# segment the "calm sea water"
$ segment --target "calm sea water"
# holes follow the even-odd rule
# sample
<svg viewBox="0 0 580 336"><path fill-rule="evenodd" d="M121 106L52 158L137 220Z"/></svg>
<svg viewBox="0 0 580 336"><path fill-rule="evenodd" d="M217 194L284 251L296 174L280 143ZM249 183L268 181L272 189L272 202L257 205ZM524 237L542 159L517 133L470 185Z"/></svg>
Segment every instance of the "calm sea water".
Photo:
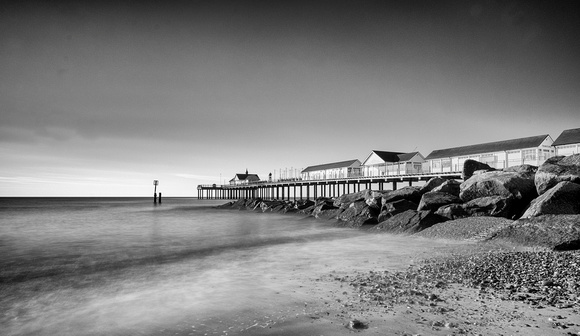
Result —
<svg viewBox="0 0 580 336"><path fill-rule="evenodd" d="M330 222L290 215L218 209L212 207L225 201L203 201L185 198L165 198L162 205L154 205L149 198L2 198L0 205L0 335L159 335L252 334L252 328L278 316L294 314L289 308L294 301L304 303L304 294L299 291L309 275L321 273L345 264L362 264L368 255L381 253L389 260L396 259L395 250L409 244L405 241L391 241L392 251L384 251L385 239L354 230L333 227Z"/></svg>

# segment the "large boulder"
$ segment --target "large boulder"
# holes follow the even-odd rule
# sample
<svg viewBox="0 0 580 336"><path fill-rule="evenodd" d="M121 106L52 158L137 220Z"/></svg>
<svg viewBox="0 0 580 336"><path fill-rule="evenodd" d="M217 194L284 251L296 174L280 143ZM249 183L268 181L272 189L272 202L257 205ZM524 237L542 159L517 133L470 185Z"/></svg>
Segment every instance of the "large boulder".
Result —
<svg viewBox="0 0 580 336"><path fill-rule="evenodd" d="M403 199L393 202L386 203L383 207L378 217L378 222L383 221L399 213L409 210L416 210L418 206L417 204Z"/></svg>
<svg viewBox="0 0 580 336"><path fill-rule="evenodd" d="M436 192L443 192L451 194L456 196L459 197L460 192L460 188L461 182L454 180L445 180L445 182L440 185L436 187L431 191Z"/></svg>
<svg viewBox="0 0 580 336"><path fill-rule="evenodd" d="M535 184L538 194L541 195L561 181L567 181L580 184L580 153L568 156L556 156L548 159L539 167L535 175Z"/></svg>
<svg viewBox="0 0 580 336"><path fill-rule="evenodd" d="M430 210L434 211L442 206L455 203L460 203L462 202L460 198L454 195L448 193L442 192L435 192L431 192L425 193L422 197L417 209L419 211L426 210Z"/></svg>
<svg viewBox="0 0 580 336"><path fill-rule="evenodd" d="M301 200L297 201L295 206L298 210L302 210L310 207L316 204L315 203L315 202L311 200Z"/></svg>
<svg viewBox="0 0 580 336"><path fill-rule="evenodd" d="M319 210L315 207L310 215L318 219L328 219L328 220L337 218L343 210L344 209L338 208Z"/></svg>
<svg viewBox="0 0 580 336"><path fill-rule="evenodd" d="M462 206L464 212L470 216L485 216L498 217L511 218L518 215L517 210L512 206L513 202L513 197L493 196L488 196L475 199L465 203Z"/></svg>
<svg viewBox="0 0 580 336"><path fill-rule="evenodd" d="M419 202L422 196L418 188L410 186L404 187L396 190L390 191L382 196L382 202L383 205L387 203L392 202L403 199L416 203L420 203Z"/></svg>
<svg viewBox="0 0 580 336"><path fill-rule="evenodd" d="M472 176L475 171L485 170L486 171L494 171L495 169L484 163L479 162L474 160L469 159L464 162L463 167L462 174L462 178L464 181L468 179Z"/></svg>
<svg viewBox="0 0 580 336"><path fill-rule="evenodd" d="M580 215L543 215L541 216L517 220L495 234L493 238L495 240L505 241L528 246L543 247L555 250L576 250L580 249Z"/></svg>
<svg viewBox="0 0 580 336"><path fill-rule="evenodd" d="M423 230L431 226L446 220L447 219L433 213L430 211L423 211L409 210L398 214L376 225L372 230L382 231L394 233L399 233L412 234Z"/></svg>
<svg viewBox="0 0 580 336"><path fill-rule="evenodd" d="M370 207L375 208L378 210L380 210L382 206L382 197L390 192L388 191L371 191L367 196L366 194L365 200L366 204Z"/></svg>
<svg viewBox="0 0 580 336"><path fill-rule="evenodd" d="M338 215L337 219L343 222L343 226L352 227L360 227L366 224L374 224L378 223L377 218L377 213L372 210L372 208L368 207L364 201L358 201L353 203L345 210Z"/></svg>
<svg viewBox="0 0 580 336"><path fill-rule="evenodd" d="M311 214L313 216L316 218L321 218L328 219L335 218L344 210L334 206L332 199L321 198L316 200L316 204Z"/></svg>
<svg viewBox="0 0 580 336"><path fill-rule="evenodd" d="M533 178L533 177L536 173L539 167L527 164L523 164L523 165L514 166L503 169L503 171L508 172L515 172L520 174L527 175Z"/></svg>
<svg viewBox="0 0 580 336"><path fill-rule="evenodd" d="M235 201L234 202L231 206L234 210L235 209L241 210L246 208L246 202L248 202L248 200L244 199L239 199Z"/></svg>
<svg viewBox="0 0 580 336"><path fill-rule="evenodd" d="M419 190L421 194L424 194L431 191L445 182L447 180L440 177L434 177L430 179L429 179Z"/></svg>
<svg viewBox="0 0 580 336"><path fill-rule="evenodd" d="M512 218L518 214L513 213L514 208L512 205L513 201L513 197L491 196L478 198L462 204L451 204L440 207L435 213L449 219L455 219L473 216L482 216L497 217Z"/></svg>
<svg viewBox="0 0 580 336"><path fill-rule="evenodd" d="M441 207L435 211L435 214L452 220L467 217L469 217L469 214L464 210L463 205L464 204L450 204Z"/></svg>
<svg viewBox="0 0 580 336"><path fill-rule="evenodd" d="M522 208L526 207L533 198L537 196L534 180L526 174L520 174L515 172L491 171L482 174L474 175L460 185L460 198L465 202L478 198L492 196L513 197L515 206Z"/></svg>
<svg viewBox="0 0 580 336"><path fill-rule="evenodd" d="M547 214L580 214L580 184L578 184L566 181L562 181L552 188L547 191L537 198L532 201L529 207L521 217L524 218L534 217Z"/></svg>
<svg viewBox="0 0 580 336"><path fill-rule="evenodd" d="M357 201L366 199L371 192L371 190L366 189L358 192L346 194L343 194L334 200L334 201L333 205L338 208L341 208L345 209L349 207L351 203Z"/></svg>

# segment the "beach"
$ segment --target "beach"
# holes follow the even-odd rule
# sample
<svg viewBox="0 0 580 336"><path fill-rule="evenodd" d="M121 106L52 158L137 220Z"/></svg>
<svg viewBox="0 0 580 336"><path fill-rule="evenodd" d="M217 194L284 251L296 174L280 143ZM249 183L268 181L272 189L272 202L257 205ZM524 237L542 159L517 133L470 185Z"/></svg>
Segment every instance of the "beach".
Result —
<svg viewBox="0 0 580 336"><path fill-rule="evenodd" d="M349 255L349 244L343 244L340 249L347 254L335 256L341 261L331 258L314 272L304 271L300 274L308 280L299 292L319 299L312 303L305 302L302 317L298 313L292 322L285 314L279 321L271 320L270 324L256 325L262 329L253 330L247 334L270 335L347 335L357 332L380 335L571 335L580 334L578 275L580 271L577 261L580 255L577 251L554 251L542 246L526 246L501 239L486 242L482 233L492 232L512 221L506 219L487 217L477 217L448 222L430 228L412 236L375 232L358 241L356 237L344 240L355 245ZM328 252L335 253L337 249L328 247ZM318 219L342 225L333 220Z"/></svg>
<svg viewBox="0 0 580 336"><path fill-rule="evenodd" d="M497 242L491 243L380 233L337 226L335 221L288 214L216 209L220 203L167 198L162 206L151 204L143 199L17 200L2 209L0 293L3 314L0 323L4 335L350 335L358 333L373 335L512 335L564 335L578 333L577 301L568 307L546 304L540 307L527 298L523 300L504 299L506 294L487 286L453 282L451 267L444 273L429 271L428 266L450 257L510 252L544 253L543 250ZM443 286L437 274L450 277ZM422 272L424 279L418 282L417 272Z"/></svg>

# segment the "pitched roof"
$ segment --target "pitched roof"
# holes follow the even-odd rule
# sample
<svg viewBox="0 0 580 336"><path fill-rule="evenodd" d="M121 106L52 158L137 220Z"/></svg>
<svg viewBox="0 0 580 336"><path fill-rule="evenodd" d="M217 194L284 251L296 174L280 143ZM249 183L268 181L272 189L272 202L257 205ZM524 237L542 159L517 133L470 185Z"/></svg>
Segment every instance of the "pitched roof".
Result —
<svg viewBox="0 0 580 336"><path fill-rule="evenodd" d="M406 153L398 155L399 159L399 161L408 161L412 159L415 155L420 154L419 152L413 152L409 153Z"/></svg>
<svg viewBox="0 0 580 336"><path fill-rule="evenodd" d="M259 178L257 174L243 174L239 173L241 174L237 174L229 181L232 181L236 179L237 176L238 180L245 180L254 181L259 180Z"/></svg>
<svg viewBox="0 0 580 336"><path fill-rule="evenodd" d="M489 153L496 152L528 148L537 147L541 145L541 143L550 135L546 134L545 135L541 135L523 138L479 144L459 147L436 150L432 151L425 159L427 160L460 156L465 156L475 154Z"/></svg>
<svg viewBox="0 0 580 336"><path fill-rule="evenodd" d="M383 161L388 162L397 162L400 160L399 155L404 154L406 153L398 152L383 151L373 150L372 152L379 156Z"/></svg>
<svg viewBox="0 0 580 336"><path fill-rule="evenodd" d="M580 143L580 128L575 128L577 129L572 129L564 130L558 137L554 142L552 145L555 146L570 144Z"/></svg>
<svg viewBox="0 0 580 336"><path fill-rule="evenodd" d="M408 161L412 159L415 155L419 154L419 152L404 153L398 152L380 151L376 150L372 150L371 154L366 158L365 162L369 159L372 154L374 153L385 162L395 162Z"/></svg>
<svg viewBox="0 0 580 336"><path fill-rule="evenodd" d="M343 161L339 162L324 164L312 166L310 166L301 171L303 172L302 173L314 171L326 170L329 169L340 168L349 167L359 160L358 159L354 159L354 160Z"/></svg>

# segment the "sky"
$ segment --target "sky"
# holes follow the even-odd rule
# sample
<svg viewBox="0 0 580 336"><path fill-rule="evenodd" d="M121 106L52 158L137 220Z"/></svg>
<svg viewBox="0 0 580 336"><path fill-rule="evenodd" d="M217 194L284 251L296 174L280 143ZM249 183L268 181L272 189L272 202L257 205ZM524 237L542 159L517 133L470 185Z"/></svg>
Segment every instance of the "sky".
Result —
<svg viewBox="0 0 580 336"><path fill-rule="evenodd" d="M136 1L94 2L0 1L0 196L150 196L156 178L163 196L197 196L197 185L226 182L237 173L256 173L265 180L268 173L294 175L307 166L356 159L363 161L372 150L428 153L438 149L545 134L555 139L564 129L580 128L580 14L575 1L237 1Z"/></svg>

